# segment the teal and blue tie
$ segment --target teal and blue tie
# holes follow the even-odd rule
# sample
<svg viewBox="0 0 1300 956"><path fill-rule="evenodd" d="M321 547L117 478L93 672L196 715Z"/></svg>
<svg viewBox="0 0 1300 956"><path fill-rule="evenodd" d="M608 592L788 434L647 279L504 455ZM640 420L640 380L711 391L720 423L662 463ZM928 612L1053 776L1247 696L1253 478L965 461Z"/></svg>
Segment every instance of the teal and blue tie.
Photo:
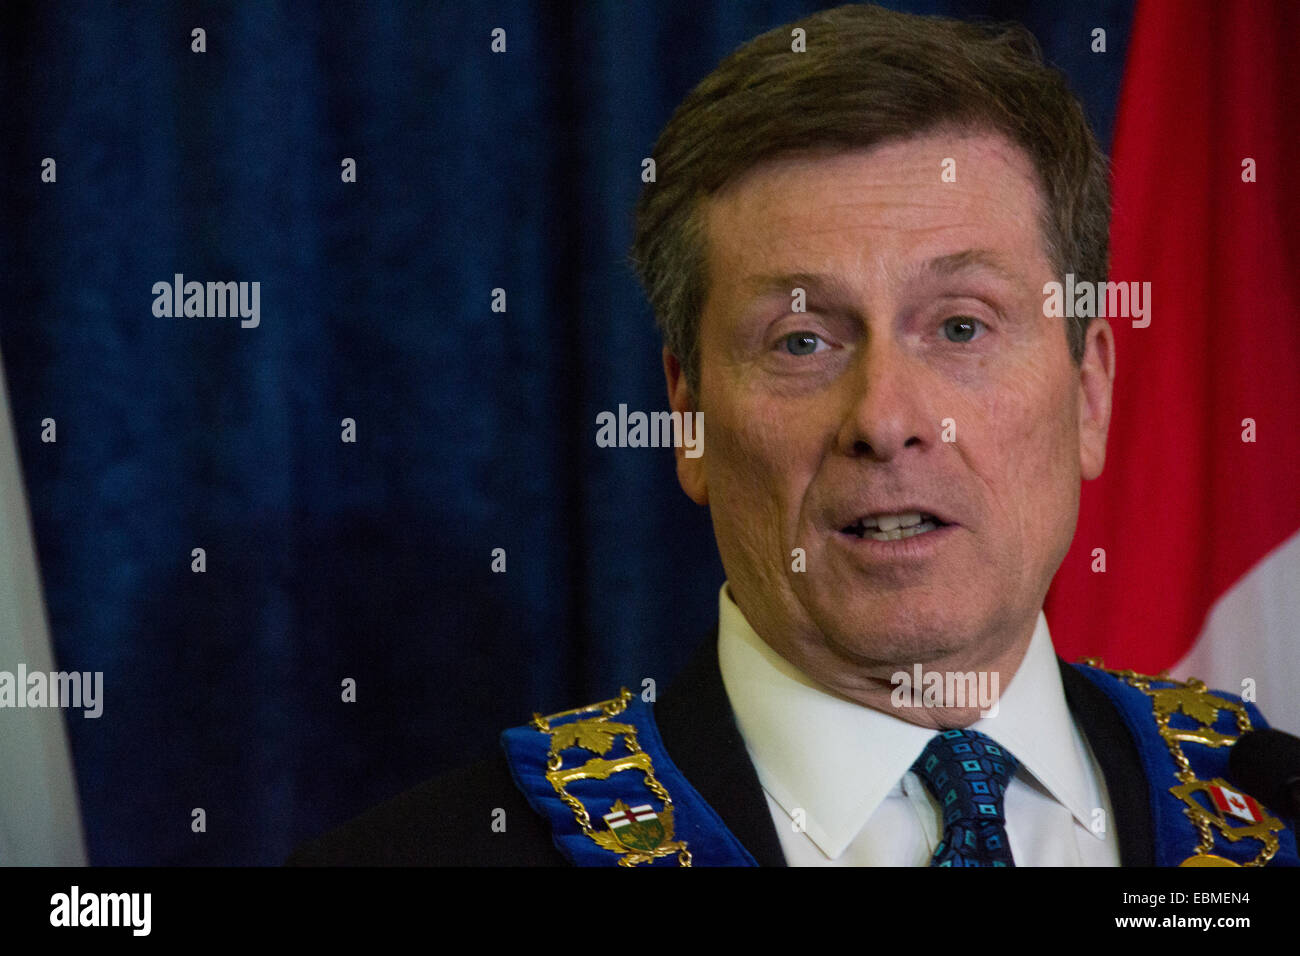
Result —
<svg viewBox="0 0 1300 956"><path fill-rule="evenodd" d="M1005 826L1003 799L1006 787L1019 766L1016 758L987 735L971 729L942 731L933 737L911 768L922 780L943 810L944 834L931 860L930 866L1014 866Z"/></svg>

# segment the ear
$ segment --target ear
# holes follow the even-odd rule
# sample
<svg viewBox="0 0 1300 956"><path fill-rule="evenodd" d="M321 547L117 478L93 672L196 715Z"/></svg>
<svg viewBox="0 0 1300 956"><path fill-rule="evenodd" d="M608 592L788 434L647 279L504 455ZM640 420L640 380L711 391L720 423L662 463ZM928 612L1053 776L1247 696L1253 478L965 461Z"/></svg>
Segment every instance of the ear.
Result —
<svg viewBox="0 0 1300 956"><path fill-rule="evenodd" d="M1112 405L1112 393L1115 370L1115 352L1113 331L1105 319L1095 318L1088 325L1084 350L1080 365L1079 422L1080 460L1082 478L1088 481L1097 477L1103 472L1107 437Z"/></svg>
<svg viewBox="0 0 1300 956"><path fill-rule="evenodd" d="M685 374L676 356L665 347L663 351L663 362L668 395L671 410L684 416L697 410L695 397L692 393ZM698 505L708 504L707 486L703 454L693 457L686 457L687 448L675 444L674 449L679 483L687 495Z"/></svg>

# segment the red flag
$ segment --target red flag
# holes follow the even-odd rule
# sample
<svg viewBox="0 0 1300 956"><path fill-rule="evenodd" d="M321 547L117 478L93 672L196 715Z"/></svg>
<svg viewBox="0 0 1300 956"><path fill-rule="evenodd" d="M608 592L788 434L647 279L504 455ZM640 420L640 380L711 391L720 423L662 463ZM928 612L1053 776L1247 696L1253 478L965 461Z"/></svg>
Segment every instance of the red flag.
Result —
<svg viewBox="0 0 1300 956"><path fill-rule="evenodd" d="M1283 0L1221 5L1204 0L1163 0L1138 3L1114 135L1111 280L1151 282L1150 326L1136 329L1129 318L1111 319L1117 341L1117 380L1105 473L1084 486L1077 537L1049 595L1048 614L1058 651L1070 661L1084 654L1101 656L1107 665L1153 672L1196 658L1222 672L1202 676L1236 692L1271 673L1280 698L1285 670L1300 679L1300 623L1292 615L1300 579L1300 212L1300 138L1296 127L1300 92L1300 5ZM1267 714L1297 705L1289 691L1284 701L1257 700ZM1214 608L1224 611L1206 628Z"/></svg>

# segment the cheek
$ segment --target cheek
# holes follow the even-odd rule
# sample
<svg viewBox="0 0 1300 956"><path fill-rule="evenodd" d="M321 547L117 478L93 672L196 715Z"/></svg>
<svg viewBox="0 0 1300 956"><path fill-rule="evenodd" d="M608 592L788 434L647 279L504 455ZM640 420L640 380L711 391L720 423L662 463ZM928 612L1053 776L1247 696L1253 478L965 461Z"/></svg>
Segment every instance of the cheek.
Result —
<svg viewBox="0 0 1300 956"><path fill-rule="evenodd" d="M724 508L727 514L715 514L715 521L721 518L749 548L771 550L794 532L803 497L816 465L816 449L811 430L790 426L793 419L789 412L750 403L705 412L707 474L715 509Z"/></svg>
<svg viewBox="0 0 1300 956"><path fill-rule="evenodd" d="M1057 543L1050 530L1072 515L1071 503L1076 500L1079 480L1077 423L1072 413L1075 406L1061 398L1067 393L1060 380L1043 375L1023 378L1010 388L1002 390L990 413L997 438L986 452L994 457L1002 508L1028 543L1041 542L1045 549L1056 549Z"/></svg>

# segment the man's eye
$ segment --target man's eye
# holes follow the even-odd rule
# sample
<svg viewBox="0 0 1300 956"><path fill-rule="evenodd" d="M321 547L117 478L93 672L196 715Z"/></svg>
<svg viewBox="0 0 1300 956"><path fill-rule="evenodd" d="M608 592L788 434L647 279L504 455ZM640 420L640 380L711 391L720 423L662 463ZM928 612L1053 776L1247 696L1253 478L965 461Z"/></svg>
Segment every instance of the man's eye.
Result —
<svg viewBox="0 0 1300 956"><path fill-rule="evenodd" d="M950 341L956 343L963 343L970 342L979 335L984 327L984 323L977 319L967 316L956 316L945 320L942 327L944 336Z"/></svg>
<svg viewBox="0 0 1300 956"><path fill-rule="evenodd" d="M825 344L821 338L814 333L801 331L788 334L782 339L784 347L789 354L800 356L812 354L818 350L819 343Z"/></svg>

